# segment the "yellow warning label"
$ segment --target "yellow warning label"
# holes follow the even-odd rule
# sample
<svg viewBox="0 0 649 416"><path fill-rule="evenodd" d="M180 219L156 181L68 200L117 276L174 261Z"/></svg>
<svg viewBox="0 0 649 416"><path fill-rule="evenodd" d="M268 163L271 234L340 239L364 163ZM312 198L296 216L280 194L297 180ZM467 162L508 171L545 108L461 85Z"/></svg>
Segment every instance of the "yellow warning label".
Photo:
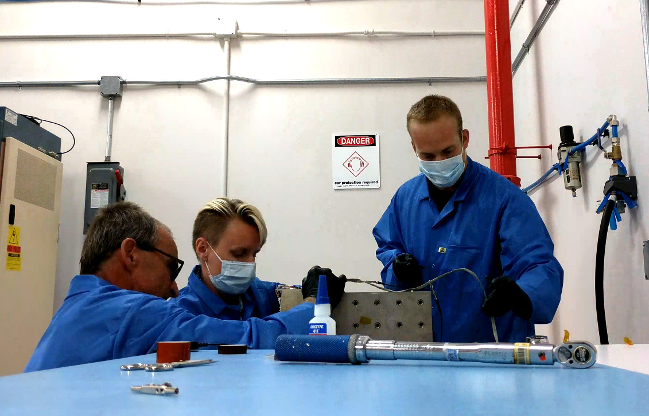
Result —
<svg viewBox="0 0 649 416"><path fill-rule="evenodd" d="M20 271L21 269L21 254L19 253L12 253L8 252L7 254L7 258L6 269L10 271Z"/></svg>
<svg viewBox="0 0 649 416"><path fill-rule="evenodd" d="M9 225L9 229L8 242L9 245L20 246L20 227L12 226L14 225Z"/></svg>
<svg viewBox="0 0 649 416"><path fill-rule="evenodd" d="M20 235L20 227L9 225L8 241L7 250L7 256L6 269L10 271L21 271L21 258Z"/></svg>

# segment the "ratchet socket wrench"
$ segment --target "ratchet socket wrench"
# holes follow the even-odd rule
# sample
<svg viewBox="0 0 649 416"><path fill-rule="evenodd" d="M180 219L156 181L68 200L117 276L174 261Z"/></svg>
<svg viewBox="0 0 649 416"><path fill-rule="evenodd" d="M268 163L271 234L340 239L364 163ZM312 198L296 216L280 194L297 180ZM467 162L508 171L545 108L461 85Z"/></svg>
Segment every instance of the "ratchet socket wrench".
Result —
<svg viewBox="0 0 649 416"><path fill-rule="evenodd" d="M567 342L557 346L533 339L525 343L450 343L386 341L373 340L367 336L355 334L350 336L327 336L321 337L294 335L281 335L277 338L275 352L276 358L281 361L298 361L350 363L355 364L366 363L372 360L395 360L400 359L474 362L506 364L535 365L552 365L557 362L566 367L584 369L595 365L597 350L591 343L584 341Z"/></svg>

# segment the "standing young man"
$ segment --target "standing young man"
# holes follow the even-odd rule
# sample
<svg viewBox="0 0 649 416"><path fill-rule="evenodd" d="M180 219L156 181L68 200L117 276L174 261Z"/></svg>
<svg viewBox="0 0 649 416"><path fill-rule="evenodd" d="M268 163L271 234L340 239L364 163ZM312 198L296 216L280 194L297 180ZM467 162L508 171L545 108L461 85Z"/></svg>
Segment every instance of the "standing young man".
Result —
<svg viewBox="0 0 649 416"><path fill-rule="evenodd" d="M453 273L433 284L442 311L433 306L433 331L435 341L464 342L483 342L494 341L490 317L495 316L500 342L520 342L534 333L534 324L544 324L552 321L560 300L563 281L563 270L553 254L553 244L545 226L530 198L502 176L468 158L469 131L463 128L461 113L456 104L446 97L431 94L413 105L407 116L407 126L412 146L422 173L400 187L373 232L378 245L377 257L383 264L382 281L397 288L414 288L443 273L459 268L467 268L476 273L487 292L486 300L479 282L469 274L462 272Z"/></svg>

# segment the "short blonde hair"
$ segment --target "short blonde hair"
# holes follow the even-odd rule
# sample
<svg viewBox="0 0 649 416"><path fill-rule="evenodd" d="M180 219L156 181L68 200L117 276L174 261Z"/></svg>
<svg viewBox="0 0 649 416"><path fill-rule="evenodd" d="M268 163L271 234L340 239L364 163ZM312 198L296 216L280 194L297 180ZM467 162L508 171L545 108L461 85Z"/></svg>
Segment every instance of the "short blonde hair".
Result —
<svg viewBox="0 0 649 416"><path fill-rule="evenodd" d="M193 226L192 243L194 246L197 239L202 237L214 246L218 244L228 224L234 219L238 219L246 223L256 227L259 233L261 246L265 244L268 232L265 222L260 211L254 206L238 199L230 199L225 197L221 197L208 202L198 213ZM192 249L196 249L193 245Z"/></svg>
<svg viewBox="0 0 649 416"><path fill-rule="evenodd" d="M430 95L423 98L413 105L407 115L407 126L408 132L412 121L424 124L432 122L437 120L443 116L450 116L456 120L460 138L462 138L463 124L461 113L458 106L449 98L441 95Z"/></svg>

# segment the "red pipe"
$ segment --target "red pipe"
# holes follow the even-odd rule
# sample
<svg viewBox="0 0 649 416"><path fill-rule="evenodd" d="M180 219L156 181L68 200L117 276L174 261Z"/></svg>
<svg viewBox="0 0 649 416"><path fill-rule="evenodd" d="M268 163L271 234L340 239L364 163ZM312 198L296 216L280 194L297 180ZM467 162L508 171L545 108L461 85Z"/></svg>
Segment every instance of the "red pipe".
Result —
<svg viewBox="0 0 649 416"><path fill-rule="evenodd" d="M514 131L512 68L508 0L485 0L485 29L488 105L490 144L489 155L491 169L499 173L519 187L521 184L520 179L516 175L516 151Z"/></svg>

